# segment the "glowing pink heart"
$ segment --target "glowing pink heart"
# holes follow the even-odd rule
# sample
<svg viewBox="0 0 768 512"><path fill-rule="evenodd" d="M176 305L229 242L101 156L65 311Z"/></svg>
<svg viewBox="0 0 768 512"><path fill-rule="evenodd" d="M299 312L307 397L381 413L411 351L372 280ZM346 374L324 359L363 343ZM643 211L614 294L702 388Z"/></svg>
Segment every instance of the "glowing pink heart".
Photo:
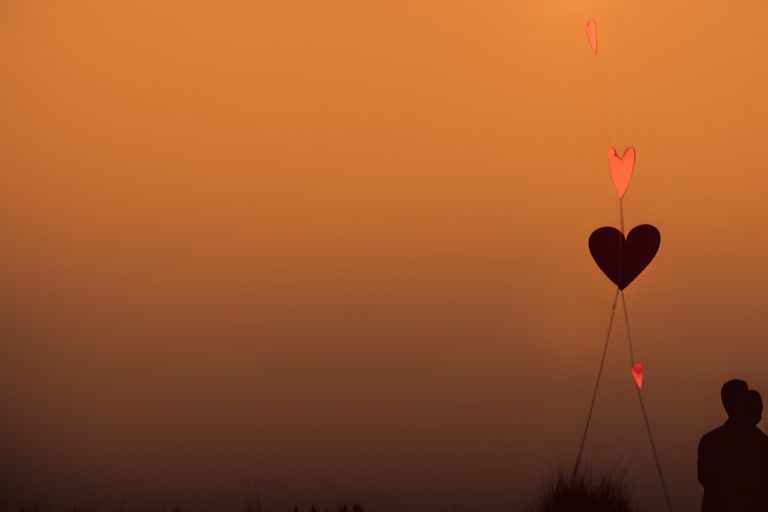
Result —
<svg viewBox="0 0 768 512"><path fill-rule="evenodd" d="M632 371L632 376L638 388L638 389L642 389L643 383L643 363L638 363L633 366Z"/></svg>
<svg viewBox="0 0 768 512"><path fill-rule="evenodd" d="M597 35L596 24L595 20L591 19L586 23L586 30L588 41L593 53L597 54Z"/></svg>
<svg viewBox="0 0 768 512"><path fill-rule="evenodd" d="M624 195L630 183L634 167L636 156L635 148L631 147L627 148L622 156L618 155L615 149L611 147L608 152L609 167L614 186L620 198Z"/></svg>

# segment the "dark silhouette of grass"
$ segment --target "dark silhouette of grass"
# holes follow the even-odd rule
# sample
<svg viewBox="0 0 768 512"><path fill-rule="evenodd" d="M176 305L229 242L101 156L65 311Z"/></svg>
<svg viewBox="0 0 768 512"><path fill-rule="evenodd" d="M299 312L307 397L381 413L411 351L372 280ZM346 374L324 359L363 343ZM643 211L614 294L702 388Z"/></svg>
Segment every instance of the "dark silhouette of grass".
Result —
<svg viewBox="0 0 768 512"><path fill-rule="evenodd" d="M528 508L529 512L634 512L629 484L626 479L625 471L612 470L596 478L588 471L572 476L560 467L541 488L534 504L529 504Z"/></svg>
<svg viewBox="0 0 768 512"><path fill-rule="evenodd" d="M160 508L144 506L126 508L125 498L121 505L108 509L92 509L92 512L97 512L107 510L114 512L185 512L182 508L178 506L171 508L167 504ZM365 512L365 509L358 503L354 503L350 506L345 503L338 506L338 512ZM255 505L249 502L240 508L240 512L262 512L261 502L258 497ZM53 508L46 506L43 510L50 512L55 510L61 512L83 512L86 510L78 507L71 509ZM297 505L293 509L294 512L321 512L315 505L311 505L309 509L304 508L300 509ZM36 503L29 509L23 507L17 512L43 512ZM324 512L331 512L331 508L326 506L321 510ZM5 512L6 508L0 506L0 510Z"/></svg>

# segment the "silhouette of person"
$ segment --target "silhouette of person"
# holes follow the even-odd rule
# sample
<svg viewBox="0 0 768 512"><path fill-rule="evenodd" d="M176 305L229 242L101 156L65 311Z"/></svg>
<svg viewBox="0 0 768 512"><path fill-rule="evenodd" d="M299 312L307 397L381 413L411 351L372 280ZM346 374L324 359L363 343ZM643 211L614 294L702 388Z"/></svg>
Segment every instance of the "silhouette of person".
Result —
<svg viewBox="0 0 768 512"><path fill-rule="evenodd" d="M756 426L759 424L762 418L763 404L760 393L755 390L748 390L746 401L746 412L749 424Z"/></svg>
<svg viewBox="0 0 768 512"><path fill-rule="evenodd" d="M757 391L748 389L746 382L736 379L726 382L721 389L721 399L729 419L722 425L709 432L702 437L698 447L698 478L704 489L701 512L765 512L768 508L768 437L756 426L762 415L762 399Z"/></svg>

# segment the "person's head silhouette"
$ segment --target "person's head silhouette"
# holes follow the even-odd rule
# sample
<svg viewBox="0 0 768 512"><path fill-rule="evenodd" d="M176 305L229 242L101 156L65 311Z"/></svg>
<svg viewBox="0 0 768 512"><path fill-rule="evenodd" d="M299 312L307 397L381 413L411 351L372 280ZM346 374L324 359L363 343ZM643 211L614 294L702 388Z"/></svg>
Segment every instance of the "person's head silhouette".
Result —
<svg viewBox="0 0 768 512"><path fill-rule="evenodd" d="M749 424L756 426L762 420L763 404L760 393L755 390L748 390L747 392L745 404L745 420L749 422Z"/></svg>
<svg viewBox="0 0 768 512"><path fill-rule="evenodd" d="M745 381L738 379L733 379L726 382L721 389L721 399L724 407L729 417L732 418L738 417L743 410L744 401L749 387Z"/></svg>

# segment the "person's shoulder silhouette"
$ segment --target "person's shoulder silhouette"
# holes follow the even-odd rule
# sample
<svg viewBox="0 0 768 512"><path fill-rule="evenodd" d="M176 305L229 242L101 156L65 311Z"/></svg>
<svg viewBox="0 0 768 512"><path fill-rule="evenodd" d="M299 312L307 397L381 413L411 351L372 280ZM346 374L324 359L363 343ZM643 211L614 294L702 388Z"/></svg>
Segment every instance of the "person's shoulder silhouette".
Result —
<svg viewBox="0 0 768 512"><path fill-rule="evenodd" d="M702 502L702 512L738 512L765 511L768 504L766 489L768 482L768 437L757 427L762 415L762 402L759 392L748 389L746 382L736 379L725 383L721 389L721 399L729 419L723 424L703 436L698 447L698 478L704 489L704 496Z"/></svg>

